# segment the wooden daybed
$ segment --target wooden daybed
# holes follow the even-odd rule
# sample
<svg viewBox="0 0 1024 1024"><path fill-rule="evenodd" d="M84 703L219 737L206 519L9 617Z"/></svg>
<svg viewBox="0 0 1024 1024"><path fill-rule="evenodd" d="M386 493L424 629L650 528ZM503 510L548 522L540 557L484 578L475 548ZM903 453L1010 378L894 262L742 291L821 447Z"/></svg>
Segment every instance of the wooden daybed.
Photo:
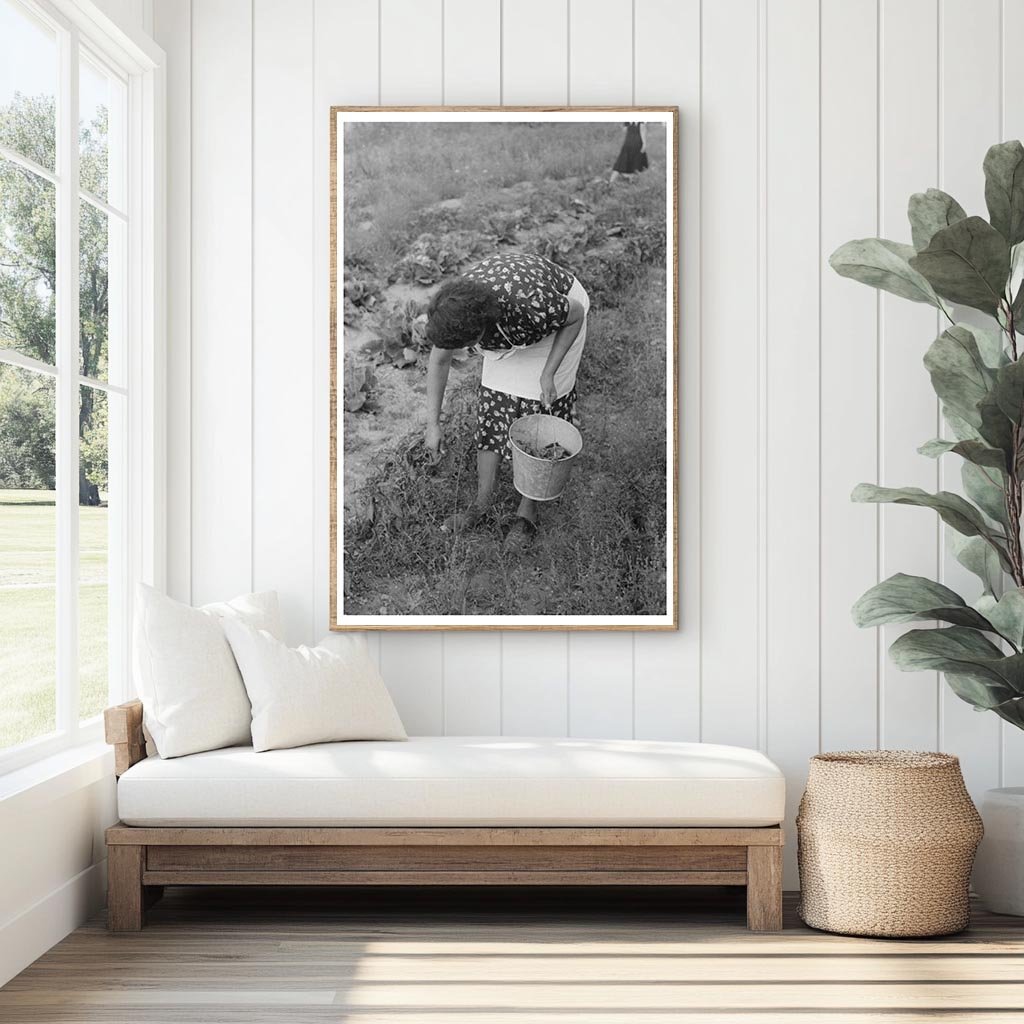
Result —
<svg viewBox="0 0 1024 1024"><path fill-rule="evenodd" d="M781 851L784 783L778 769L759 754L738 748L617 741L423 738L404 744L336 744L256 754L246 747L148 763L141 702L133 701L105 711L106 740L114 746L121 822L108 829L108 926L113 932L141 929L146 907L159 899L166 885L746 885L748 929L774 932L782 927ZM399 816L416 824L375 824L388 801L373 796L380 779L342 778L359 755L369 762L404 766L383 782L398 787L396 804L416 808L464 783L444 766L461 757L473 766L536 760L548 765L572 764L554 778L494 779L485 775L469 780L469 796L456 792L443 823L435 825L406 809ZM462 821L465 806L527 800L532 792L549 803L563 795L567 823L473 825ZM326 787L337 805L337 786L357 782L346 791L361 807L351 823L318 824L301 807L309 790L312 799ZM696 814L698 823L663 825L663 805L691 802L683 821ZM636 824L620 824L637 794L652 807ZM599 809L606 794L613 824L597 825L588 800ZM677 764L688 757L703 766L690 778L680 776ZM731 803L738 811L735 825L727 820ZM334 758L348 766L331 775ZM594 776L571 773L595 765ZM603 775L601 765L615 766L611 776Z"/></svg>

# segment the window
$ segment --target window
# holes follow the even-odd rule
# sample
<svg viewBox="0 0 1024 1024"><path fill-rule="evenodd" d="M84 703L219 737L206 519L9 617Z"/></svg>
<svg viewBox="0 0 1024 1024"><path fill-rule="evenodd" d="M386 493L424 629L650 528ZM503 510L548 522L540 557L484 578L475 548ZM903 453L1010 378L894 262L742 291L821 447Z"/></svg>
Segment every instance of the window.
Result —
<svg viewBox="0 0 1024 1024"><path fill-rule="evenodd" d="M7 769L100 734L98 717L105 706L128 695L130 583L152 573L154 503L153 440L154 288L157 265L154 235L153 56L120 50L93 17L77 23L39 0L0 0L0 769Z"/></svg>

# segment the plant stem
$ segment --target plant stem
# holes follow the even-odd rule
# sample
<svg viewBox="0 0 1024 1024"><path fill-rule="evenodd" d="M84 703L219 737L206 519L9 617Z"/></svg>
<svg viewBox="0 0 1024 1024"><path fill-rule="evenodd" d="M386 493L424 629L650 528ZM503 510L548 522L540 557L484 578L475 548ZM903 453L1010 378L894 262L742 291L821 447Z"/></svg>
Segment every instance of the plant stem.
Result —
<svg viewBox="0 0 1024 1024"><path fill-rule="evenodd" d="M1024 587L1024 560L1021 549L1021 523L1022 503L1021 482L1018 467L1018 454L1021 450L1022 439L1021 420L1024 416L1024 409L1013 426L1012 435L1012 451L1006 479L1004 502L1007 519L1007 539L1013 579L1018 588ZM1016 362L1018 358L1014 318L1012 307L1007 306L1007 330L1012 358Z"/></svg>

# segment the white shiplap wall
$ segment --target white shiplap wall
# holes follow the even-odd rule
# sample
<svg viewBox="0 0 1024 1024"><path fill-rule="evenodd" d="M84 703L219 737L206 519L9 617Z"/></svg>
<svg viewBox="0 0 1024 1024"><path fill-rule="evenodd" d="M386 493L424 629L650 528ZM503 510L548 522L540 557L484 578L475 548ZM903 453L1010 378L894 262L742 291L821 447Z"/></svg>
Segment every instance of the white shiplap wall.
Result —
<svg viewBox="0 0 1024 1024"><path fill-rule="evenodd" d="M940 747L962 755L972 790L1024 780L1023 738L961 704L930 675L904 676L885 663L884 638L852 628L848 606L877 576L901 569L956 578L934 520L922 511L852 506L848 492L860 479L936 487L939 470L913 450L936 431L937 412L920 359L936 327L934 314L841 281L824 267L828 252L851 236L907 236L904 205L909 193L938 183L981 211L980 159L992 140L1024 134L1023 71L1011 43L1024 32L1024 6L1010 0L180 0L155 0L156 39L171 53L171 448L169 578L175 595L201 603L254 587L280 590L293 641L315 641L327 626L328 107L332 104L542 103L679 104L682 114L681 565L682 630L676 635L385 634L371 639L409 728L415 732L601 735L696 739L761 746L786 769L795 807L808 756L821 748L889 746Z"/></svg>

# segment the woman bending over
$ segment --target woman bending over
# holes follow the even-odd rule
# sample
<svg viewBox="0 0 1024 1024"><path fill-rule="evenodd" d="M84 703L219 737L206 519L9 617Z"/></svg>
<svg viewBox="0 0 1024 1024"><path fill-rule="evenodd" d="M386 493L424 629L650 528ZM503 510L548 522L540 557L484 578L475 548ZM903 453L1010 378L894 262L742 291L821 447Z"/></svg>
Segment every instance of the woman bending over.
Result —
<svg viewBox="0 0 1024 1024"><path fill-rule="evenodd" d="M432 345L428 364L426 446L438 458L442 439L440 416L454 349L475 348L483 355L476 433L478 483L476 500L469 508L445 521L445 530L470 529L491 505L499 462L510 456L509 427L519 417L544 411L576 425L576 379L586 339L588 294L573 274L539 255L505 252L485 259L458 277L439 286L428 307L427 336ZM507 550L524 546L537 531L537 502L523 497L514 523L504 543Z"/></svg>

